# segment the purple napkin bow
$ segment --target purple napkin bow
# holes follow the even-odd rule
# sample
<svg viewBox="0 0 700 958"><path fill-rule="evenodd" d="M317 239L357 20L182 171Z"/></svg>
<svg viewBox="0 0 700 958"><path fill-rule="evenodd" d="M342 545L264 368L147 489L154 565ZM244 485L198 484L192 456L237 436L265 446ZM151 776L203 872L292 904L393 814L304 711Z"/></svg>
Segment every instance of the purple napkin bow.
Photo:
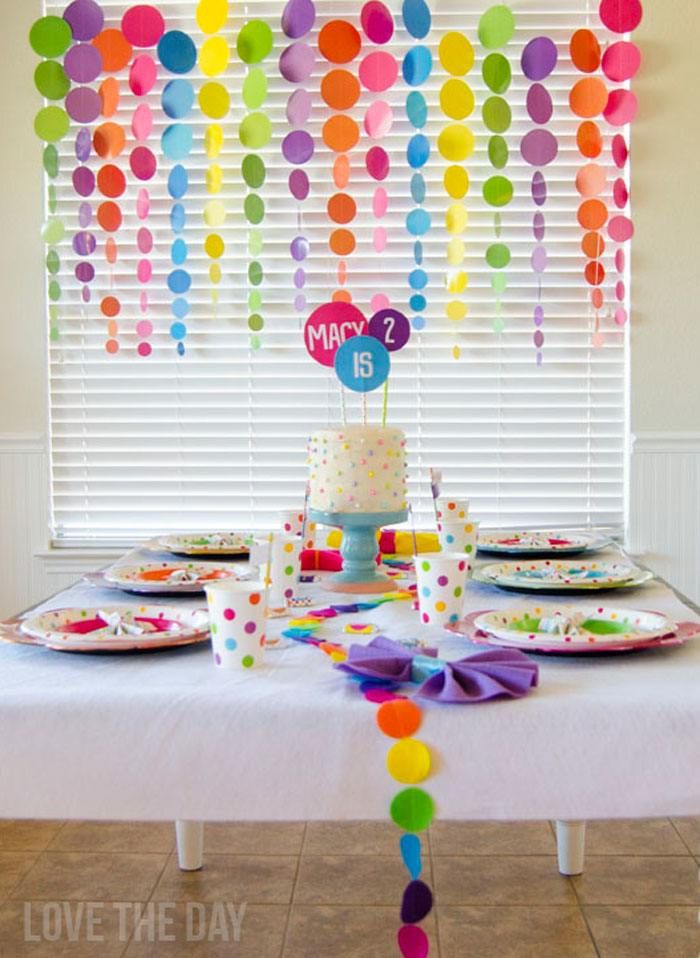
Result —
<svg viewBox="0 0 700 958"><path fill-rule="evenodd" d="M521 698L538 684L539 672L538 666L519 650L495 649L477 653L458 661L450 662L437 659L435 649L415 652L383 636L379 636L367 645L351 645L346 661L335 666L340 670L359 677L408 683L414 679L414 659L424 660L426 656L434 660L432 674L421 683L417 691L417 696L448 704L466 704L484 702L500 697Z"/></svg>

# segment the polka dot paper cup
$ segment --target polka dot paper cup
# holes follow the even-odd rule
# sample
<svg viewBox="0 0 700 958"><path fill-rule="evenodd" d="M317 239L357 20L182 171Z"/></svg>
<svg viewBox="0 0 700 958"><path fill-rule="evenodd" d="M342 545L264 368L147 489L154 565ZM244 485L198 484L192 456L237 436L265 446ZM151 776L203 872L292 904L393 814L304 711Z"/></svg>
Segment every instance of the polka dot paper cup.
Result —
<svg viewBox="0 0 700 958"><path fill-rule="evenodd" d="M280 608L286 606L288 600L295 593L300 573L300 557L302 542L300 536L283 534L275 534L272 542L270 555L271 559L269 569L266 555L262 569L263 581L269 585L269 592L268 601L270 608Z"/></svg>
<svg viewBox="0 0 700 958"><path fill-rule="evenodd" d="M222 669L249 670L260 666L263 661L265 634L265 605L264 586L262 582L239 581L226 579L210 582L205 587L209 609L211 637L215 664Z"/></svg>
<svg viewBox="0 0 700 958"><path fill-rule="evenodd" d="M469 513L470 500L458 499L447 497L439 497L436 501L436 509L438 521L467 521Z"/></svg>
<svg viewBox="0 0 700 958"><path fill-rule="evenodd" d="M441 552L437 553L422 553L414 558L417 578L417 594L421 621L428 625L447 626L456 623L461 617L464 600L465 587L469 566L468 561L464 554L456 553Z"/></svg>
<svg viewBox="0 0 700 958"><path fill-rule="evenodd" d="M438 536L441 549L446 552L458 552L468 556L470 565L472 565L476 554L479 523L470 521L464 522L459 521L455 522L438 522Z"/></svg>
<svg viewBox="0 0 700 958"><path fill-rule="evenodd" d="M300 510L285 510L280 515L280 527L283 532L288 535L301 535L303 524L303 512Z"/></svg>

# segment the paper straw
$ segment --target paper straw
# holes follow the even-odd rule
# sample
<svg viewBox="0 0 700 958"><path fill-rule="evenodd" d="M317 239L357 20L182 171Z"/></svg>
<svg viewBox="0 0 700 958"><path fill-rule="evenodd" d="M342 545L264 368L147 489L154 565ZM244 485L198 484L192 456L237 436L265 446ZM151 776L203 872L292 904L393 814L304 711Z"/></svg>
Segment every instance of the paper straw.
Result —
<svg viewBox="0 0 700 958"><path fill-rule="evenodd" d="M387 413L388 401L388 388L389 382L388 377L386 381L385 379L383 394L382 415L382 427L386 426Z"/></svg>
<svg viewBox="0 0 700 958"><path fill-rule="evenodd" d="M367 394L363 392L362 397L362 421L363 425L367 425L368 411L367 398Z"/></svg>
<svg viewBox="0 0 700 958"><path fill-rule="evenodd" d="M410 519L412 540L413 542L413 551L415 556L419 555L418 554L418 550L417 537L415 527L415 522L412 504L408 504L408 510Z"/></svg>
<svg viewBox="0 0 700 958"><path fill-rule="evenodd" d="M268 544L267 557L265 571L265 587L264 600L265 614L268 615L269 611L269 594L271 582L272 560L272 548L274 536L274 533L270 532L268 539Z"/></svg>
<svg viewBox="0 0 700 958"><path fill-rule="evenodd" d="M308 519L308 508L310 493L310 483L307 481L305 485L303 516L301 533L302 543L302 548L304 548L304 544L306 540L306 534Z"/></svg>

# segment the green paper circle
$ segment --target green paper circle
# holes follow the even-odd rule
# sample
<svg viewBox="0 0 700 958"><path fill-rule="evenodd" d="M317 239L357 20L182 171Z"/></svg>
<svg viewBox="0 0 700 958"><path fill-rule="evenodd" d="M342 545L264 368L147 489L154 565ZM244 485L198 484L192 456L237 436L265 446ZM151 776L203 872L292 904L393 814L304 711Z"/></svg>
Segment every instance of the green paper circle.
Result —
<svg viewBox="0 0 700 958"><path fill-rule="evenodd" d="M72 43L72 34L69 24L62 18L55 16L46 16L34 22L30 30L29 41L32 48L39 56L50 58L61 56Z"/></svg>
<svg viewBox="0 0 700 958"><path fill-rule="evenodd" d="M259 314L255 313L250 316L248 320L248 326L251 331L258 332L262 330L264 326L264 320Z"/></svg>
<svg viewBox="0 0 700 958"><path fill-rule="evenodd" d="M249 292L248 301L248 307L252 313L260 309L262 304L262 296L259 290L253 290Z"/></svg>
<svg viewBox="0 0 700 958"><path fill-rule="evenodd" d="M240 59L247 64L254 64L260 62L271 52L273 45L273 32L267 23L261 20L251 20L243 26L239 33L237 40L237 51Z"/></svg>
<svg viewBox="0 0 700 958"><path fill-rule="evenodd" d="M55 214L57 207L57 197L56 188L54 184L50 184L47 191L48 199L48 204L51 214Z"/></svg>
<svg viewBox="0 0 700 958"><path fill-rule="evenodd" d="M508 205L511 201L513 197L513 185L511 181L503 176L498 175L492 177L485 182L483 188L483 195L486 202L490 205L496 207L502 207Z"/></svg>
<svg viewBox="0 0 700 958"><path fill-rule="evenodd" d="M58 152L55 146L49 145L44 148L42 161L44 170L50 178L54 178L58 175L59 169L59 159Z"/></svg>
<svg viewBox="0 0 700 958"><path fill-rule="evenodd" d="M490 245L486 252L486 258L488 265L495 269L503 269L510 263L511 257L511 253L509 249L505 244L498 243Z"/></svg>
<svg viewBox="0 0 700 958"><path fill-rule="evenodd" d="M511 84L512 76L511 66L507 58L502 53L492 53L487 56L484 61L482 67L482 74L484 81L491 91L497 94L501 94L506 92Z"/></svg>
<svg viewBox="0 0 700 958"><path fill-rule="evenodd" d="M506 45L514 35L515 29L515 18L510 8L503 4L499 4L492 7L483 14L479 23L478 34L481 44L488 49L497 49Z"/></svg>
<svg viewBox="0 0 700 958"><path fill-rule="evenodd" d="M58 306L54 305L49 305L49 317L52 323L58 322L59 316L59 310Z"/></svg>
<svg viewBox="0 0 700 958"><path fill-rule="evenodd" d="M50 100L62 100L70 90L71 83L62 65L56 61L46 60L38 65L35 71L34 78L36 87L41 95Z"/></svg>
<svg viewBox="0 0 700 958"><path fill-rule="evenodd" d="M256 350L260 349L261 343L260 337L255 335L250 337L250 345L251 349Z"/></svg>
<svg viewBox="0 0 700 958"><path fill-rule="evenodd" d="M47 221L43 228L41 236L43 240L47 245L54 246L61 242L65 234L65 225L60 219L52 218Z"/></svg>
<svg viewBox="0 0 700 958"><path fill-rule="evenodd" d="M257 256L261 254L263 247L263 235L261 230L252 230L249 232L248 243L248 248L250 255Z"/></svg>
<svg viewBox="0 0 700 958"><path fill-rule="evenodd" d="M408 832L417 832L425 830L431 824L434 814L434 804L432 798L424 790L417 788L407 788L398 793L391 802L390 810L391 818L397 826Z"/></svg>
<svg viewBox="0 0 700 958"><path fill-rule="evenodd" d="M488 151L489 159L493 167L497 169L502 169L507 165L509 157L509 149L506 141L501 135L497 135L490 138L488 146Z"/></svg>
<svg viewBox="0 0 700 958"><path fill-rule="evenodd" d="M246 115L241 122L239 128L239 139L243 146L252 149L260 149L268 143L272 134L272 129L271 122L268 116L259 112Z"/></svg>
<svg viewBox="0 0 700 958"><path fill-rule="evenodd" d="M43 140L50 142L55 142L63 138L69 130L69 117L64 109L54 106L50 106L44 108L37 113L34 122L34 128L37 135Z"/></svg>
<svg viewBox="0 0 700 958"><path fill-rule="evenodd" d="M487 99L483 105L482 113L484 122L486 126L491 132L498 133L502 133L508 130L512 121L512 115L510 107L505 99L498 96L492 96Z"/></svg>
<svg viewBox="0 0 700 958"><path fill-rule="evenodd" d="M259 195L255 193L250 193L245 197L244 204L244 212L247 220L254 225L261 223L264 218L265 210L265 206L263 201Z"/></svg>
<svg viewBox="0 0 700 958"><path fill-rule="evenodd" d="M261 263L254 261L248 265L248 278L251 285L257 286L261 284L263 279L263 269Z"/></svg>
<svg viewBox="0 0 700 958"><path fill-rule="evenodd" d="M50 249L46 258L46 268L51 275L55 275L59 272L60 266L60 258L57 251L54 249Z"/></svg>
<svg viewBox="0 0 700 958"><path fill-rule="evenodd" d="M61 289L60 285L57 280L52 280L49 284L48 290L48 294L49 298L52 302L57 302L61 297Z"/></svg>
<svg viewBox="0 0 700 958"><path fill-rule="evenodd" d="M60 338L60 332L57 326L53 325L50 328L50 340L54 342Z"/></svg>
<svg viewBox="0 0 700 958"><path fill-rule="evenodd" d="M266 175L266 169L263 160L258 156L254 154L247 154L242 161L242 173L244 181L250 188L257 189L263 185Z"/></svg>
<svg viewBox="0 0 700 958"><path fill-rule="evenodd" d="M507 274L500 272L492 274L491 283L492 288L497 295L502 295L507 287Z"/></svg>
<svg viewBox="0 0 700 958"><path fill-rule="evenodd" d="M266 75L261 68L256 67L248 71L242 85L242 97L245 105L250 109L256 109L260 107L266 99L268 90L268 83Z"/></svg>

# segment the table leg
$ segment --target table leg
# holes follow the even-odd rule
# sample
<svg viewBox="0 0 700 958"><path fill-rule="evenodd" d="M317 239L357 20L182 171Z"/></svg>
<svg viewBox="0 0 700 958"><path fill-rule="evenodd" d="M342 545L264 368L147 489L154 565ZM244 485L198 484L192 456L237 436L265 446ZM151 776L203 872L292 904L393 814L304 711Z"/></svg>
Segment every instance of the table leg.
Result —
<svg viewBox="0 0 700 958"><path fill-rule="evenodd" d="M180 820L175 821L178 860L179 868L185 871L201 870L203 862L203 848L204 826L203 822Z"/></svg>
<svg viewBox="0 0 700 958"><path fill-rule="evenodd" d="M559 872L563 875L579 875L583 873L584 868L586 821L556 821L556 828Z"/></svg>

